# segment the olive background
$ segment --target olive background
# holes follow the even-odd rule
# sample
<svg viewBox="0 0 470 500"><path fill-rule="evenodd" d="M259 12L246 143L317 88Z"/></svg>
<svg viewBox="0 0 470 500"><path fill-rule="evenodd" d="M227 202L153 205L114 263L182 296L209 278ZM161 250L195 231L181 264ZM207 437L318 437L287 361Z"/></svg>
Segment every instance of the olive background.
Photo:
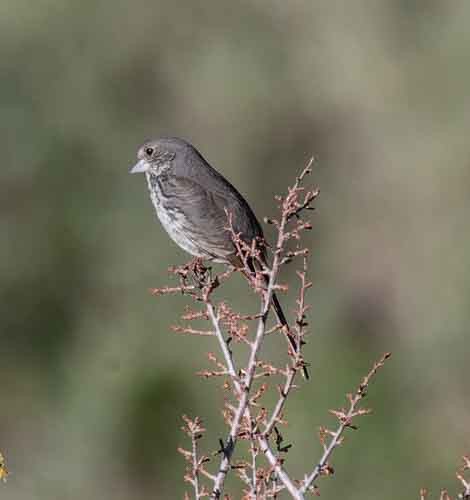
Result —
<svg viewBox="0 0 470 500"><path fill-rule="evenodd" d="M212 451L225 431L220 414L220 382L200 380L193 373L208 366L205 352L216 349L209 339L175 336L170 330L187 302L183 297L151 298L148 288L169 283L168 266L185 262L188 257L170 241L154 217L143 176L128 176L138 145L151 136L180 136L190 140L246 197L259 217L276 214L274 195L283 192L312 154L317 158L310 182L321 189L306 242L311 252L310 335L305 354L313 377L290 399L284 436L293 445L287 469L300 479L321 454L316 434L319 425L334 425L327 409L338 407L381 352L391 350L394 357L372 385L366 404L375 410L333 455L334 476L320 480L322 498L376 499L417 498L420 487L427 486L436 496L441 486L456 492L455 470L462 454L470 451L469 346L470 300L470 142L468 138L470 122L470 5L466 0L362 1L145 1L3 0L0 4L0 121L1 128L0 213L0 446L12 475L0 489L0 497L13 500L138 499L181 498L189 486L183 483L184 461L175 448L188 443L180 430L182 414L201 415L208 429L202 450ZM254 300L239 277L222 293L241 311L249 311ZM284 269L283 280L295 286L294 267ZM286 310L293 312L294 296L282 297ZM241 484L233 480L231 490L238 498ZM273 343L270 354L280 356Z"/></svg>

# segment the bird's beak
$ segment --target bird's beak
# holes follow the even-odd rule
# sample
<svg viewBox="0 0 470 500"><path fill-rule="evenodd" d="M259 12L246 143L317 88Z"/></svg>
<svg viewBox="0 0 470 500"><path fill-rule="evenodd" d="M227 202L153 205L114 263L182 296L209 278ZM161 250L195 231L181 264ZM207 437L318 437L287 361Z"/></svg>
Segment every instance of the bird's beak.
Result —
<svg viewBox="0 0 470 500"><path fill-rule="evenodd" d="M141 159L130 169L130 173L132 174L137 173L141 173L146 172L148 168L148 164L145 160Z"/></svg>

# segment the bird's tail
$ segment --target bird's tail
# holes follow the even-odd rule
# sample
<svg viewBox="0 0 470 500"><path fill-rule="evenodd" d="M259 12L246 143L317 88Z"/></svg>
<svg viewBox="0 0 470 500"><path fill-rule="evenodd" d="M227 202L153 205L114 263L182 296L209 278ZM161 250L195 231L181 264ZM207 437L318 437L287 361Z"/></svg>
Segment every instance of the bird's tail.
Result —
<svg viewBox="0 0 470 500"><path fill-rule="evenodd" d="M272 293L272 305L274 309L276 315L283 328L285 330L286 336L295 352L298 349L297 342L291 331L284 313L279 301L275 293ZM304 364L302 367L302 373L305 379L309 380L309 374L307 369ZM298 342L303 342L300 338Z"/></svg>

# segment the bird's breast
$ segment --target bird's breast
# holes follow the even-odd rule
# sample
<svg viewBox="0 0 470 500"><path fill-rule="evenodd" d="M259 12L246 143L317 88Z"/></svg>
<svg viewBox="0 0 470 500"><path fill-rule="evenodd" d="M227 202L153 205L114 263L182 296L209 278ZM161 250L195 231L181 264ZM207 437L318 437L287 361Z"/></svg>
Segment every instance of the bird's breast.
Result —
<svg viewBox="0 0 470 500"><path fill-rule="evenodd" d="M192 255L199 257L207 258L207 256L196 243L188 230L186 218L183 212L171 203L171 197L166 195L165 188L165 177L149 173L147 179L151 200L161 224L172 239L176 243L184 250Z"/></svg>

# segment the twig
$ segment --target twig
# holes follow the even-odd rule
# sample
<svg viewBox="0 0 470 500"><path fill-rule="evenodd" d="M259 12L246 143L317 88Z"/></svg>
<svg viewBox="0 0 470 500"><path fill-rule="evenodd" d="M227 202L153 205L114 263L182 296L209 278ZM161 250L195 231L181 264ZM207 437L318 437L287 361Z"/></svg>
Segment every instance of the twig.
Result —
<svg viewBox="0 0 470 500"><path fill-rule="evenodd" d="M328 460L333 451L342 442L342 435L346 428L354 428L352 424L352 419L356 416L364 415L370 413L370 410L356 409L358 404L365 396L370 382L377 372L384 364L386 360L390 358L391 353L385 353L373 366L369 372L364 378L357 389L354 395L350 394L347 396L350 402L350 406L347 412L343 410L336 410L332 412L339 419L340 423L336 431L326 431L331 437L329 444L324 446L324 452L318 463L311 474L306 477L300 490L303 494L307 491L320 474L329 473L329 469L327 465Z"/></svg>
<svg viewBox="0 0 470 500"><path fill-rule="evenodd" d="M194 432L191 437L192 444L193 466L194 489L195 491L195 499L198 500L200 499L199 482L198 459L197 454L197 443L196 438Z"/></svg>
<svg viewBox="0 0 470 500"><path fill-rule="evenodd" d="M250 443L251 463L252 474L251 483L252 481L251 488L251 493L254 499L256 499L258 487L257 489L257 459L258 451L256 447L256 440L252 438ZM252 437L254 433L252 418L250 419L250 431Z"/></svg>
<svg viewBox="0 0 470 500"><path fill-rule="evenodd" d="M228 347L223 335L220 325L219 319L214 310L214 307L212 303L208 297L205 303L208 315L214 327L216 337L219 343L219 346L223 354L225 361L227 365L228 372L233 381L238 393L241 393L241 388L238 375L235 367L232 355Z"/></svg>
<svg viewBox="0 0 470 500"><path fill-rule="evenodd" d="M296 487L291 480L289 476L283 468L281 463L275 455L271 449L267 440L264 436L258 436L258 441L260 444L261 451L263 452L269 462L274 469L277 475L283 484L295 500L303 500L304 498L303 492Z"/></svg>
<svg viewBox="0 0 470 500"><path fill-rule="evenodd" d="M205 430L200 419L197 417L193 420L184 415L183 418L185 425L182 429L191 439L192 446L191 451L180 448L178 450L184 457L189 464L185 476L185 480L193 485L195 497L195 500L199 500L205 496L206 496L206 490L200 487L199 476L200 472L207 476L207 473L204 469L203 464L209 460L207 457L198 457L197 448L197 442L202 436Z"/></svg>
<svg viewBox="0 0 470 500"><path fill-rule="evenodd" d="M305 294L307 289L311 287L311 283L306 281L306 270L307 266L306 261L306 256L304 254L303 271L297 273L301 281L299 296L297 303L296 334L297 339L297 353L301 346L302 338L304 334L304 330L307 325L305 321L305 314L308 307L305 304ZM294 366L288 371L284 385L279 391L280 395L272 414L264 430L264 435L269 437L279 418L291 389L292 389L297 372ZM299 354L293 362L297 364L299 360Z"/></svg>
<svg viewBox="0 0 470 500"><path fill-rule="evenodd" d="M464 488L464 490L459 494L458 498L465 500L470 499L470 480L465 478L464 474L470 469L470 456L465 455L462 457L463 463L461 468L457 471L456 475L459 480Z"/></svg>

